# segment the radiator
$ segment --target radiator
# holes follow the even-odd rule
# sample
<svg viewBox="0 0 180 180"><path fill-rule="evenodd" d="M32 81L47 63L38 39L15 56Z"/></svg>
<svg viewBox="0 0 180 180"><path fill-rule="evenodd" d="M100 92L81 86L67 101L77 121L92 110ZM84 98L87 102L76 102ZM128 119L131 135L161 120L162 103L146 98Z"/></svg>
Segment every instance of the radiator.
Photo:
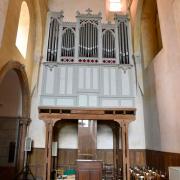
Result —
<svg viewBox="0 0 180 180"><path fill-rule="evenodd" d="M180 180L180 167L169 167L169 180Z"/></svg>

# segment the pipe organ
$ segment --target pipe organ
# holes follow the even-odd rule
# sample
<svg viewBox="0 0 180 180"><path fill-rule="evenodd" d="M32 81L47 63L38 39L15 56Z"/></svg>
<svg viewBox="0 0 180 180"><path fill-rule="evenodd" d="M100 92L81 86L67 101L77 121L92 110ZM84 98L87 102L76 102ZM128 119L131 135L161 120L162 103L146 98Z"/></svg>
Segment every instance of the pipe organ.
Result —
<svg viewBox="0 0 180 180"><path fill-rule="evenodd" d="M87 14L82 14L78 11L76 16L77 22L63 22L63 12L56 13L50 12L48 18L49 16L48 25L47 51L46 62L72 63L80 63L103 64L114 64L127 65L131 64L131 49L130 36L129 21L127 16L123 15L115 15L114 24L109 23L105 24L101 23L102 16L101 13L96 14L92 14L91 10L87 10Z"/></svg>
<svg viewBox="0 0 180 180"><path fill-rule="evenodd" d="M42 85L40 101L40 105L45 106L79 107L91 107L95 108L100 107L134 107L135 103L135 70L131 56L131 46L129 24L128 16L116 15L114 19L114 23L101 23L102 16L101 13L95 14L94 15L89 9L84 15L77 11L76 22L63 22L63 12L55 13L49 12L48 19L46 37L44 49L44 59L42 75Z"/></svg>

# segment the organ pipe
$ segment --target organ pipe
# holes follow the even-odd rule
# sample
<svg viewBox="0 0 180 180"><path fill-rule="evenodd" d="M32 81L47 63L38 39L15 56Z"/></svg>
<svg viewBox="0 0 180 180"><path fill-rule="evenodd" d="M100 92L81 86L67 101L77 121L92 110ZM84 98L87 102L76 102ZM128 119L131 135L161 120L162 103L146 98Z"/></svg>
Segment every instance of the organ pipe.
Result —
<svg viewBox="0 0 180 180"><path fill-rule="evenodd" d="M113 34L110 30L106 30L104 34L103 35L103 39L102 43L103 43L102 47L104 48L102 48L103 52L103 58L115 58L115 38Z"/></svg>
<svg viewBox="0 0 180 180"><path fill-rule="evenodd" d="M62 36L62 41L61 52L61 56L66 57L72 57L74 56L75 42L75 36L73 31L71 31L73 30L68 28L66 29L65 30Z"/></svg>
<svg viewBox="0 0 180 180"><path fill-rule="evenodd" d="M120 64L129 64L129 49L128 34L128 28L126 23L124 22L119 22L118 29L118 36L119 52L119 56Z"/></svg>
<svg viewBox="0 0 180 180"><path fill-rule="evenodd" d="M47 61L57 61L57 58L59 41L61 38L61 50L60 57L75 57L75 50L78 50L79 57L92 58L98 58L98 54L99 42L98 37L99 39L99 31L98 24L99 22L95 19L83 19L80 21L79 28L73 29L76 26L64 26L66 23L62 26L62 33L59 37L60 25L59 21L57 17L51 17L49 28L47 55ZM118 53L119 61L120 64L129 64L130 59L129 48L129 41L128 26L126 17L118 17L115 21L117 25L116 33L117 37L116 39L113 24L111 29L105 27L102 31L102 58L116 58L116 53ZM77 49L75 47L75 38L76 30L79 32L79 37Z"/></svg>
<svg viewBox="0 0 180 180"><path fill-rule="evenodd" d="M58 39L59 31L59 23L57 19L53 19L50 23L49 30L48 45L47 56L47 61L57 61L57 55L58 47L58 43L59 37Z"/></svg>
<svg viewBox="0 0 180 180"><path fill-rule="evenodd" d="M93 25L95 24L90 23L86 23L81 25L79 33L80 33L79 38L79 56L82 57L97 57L97 53L98 49L97 51L98 43L98 31L97 26Z"/></svg>

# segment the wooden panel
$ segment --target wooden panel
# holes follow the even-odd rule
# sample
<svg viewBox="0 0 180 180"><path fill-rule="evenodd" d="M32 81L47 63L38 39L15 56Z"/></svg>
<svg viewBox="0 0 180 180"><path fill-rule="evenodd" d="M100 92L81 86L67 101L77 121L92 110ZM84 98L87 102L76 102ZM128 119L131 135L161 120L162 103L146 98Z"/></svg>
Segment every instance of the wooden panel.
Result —
<svg viewBox="0 0 180 180"><path fill-rule="evenodd" d="M78 173L77 178L79 180L102 180L102 162L100 161L93 161L93 160L91 161L77 160L77 175Z"/></svg>
<svg viewBox="0 0 180 180"><path fill-rule="evenodd" d="M17 173L15 167L0 167L0 179L3 180L10 180L14 179L14 177L16 174Z"/></svg>
<svg viewBox="0 0 180 180"><path fill-rule="evenodd" d="M90 171L90 180L97 180L95 179L99 180L97 179L101 180L101 175L102 177L101 173L98 172L100 171ZM83 180L84 180L84 179L83 178Z"/></svg>
<svg viewBox="0 0 180 180"><path fill-rule="evenodd" d="M78 157L81 159L95 159L96 155L96 147L97 125L97 121L91 120L79 120L78 127L78 146L79 150L78 153ZM85 123L86 121L87 125L83 123Z"/></svg>
<svg viewBox="0 0 180 180"><path fill-rule="evenodd" d="M80 170L78 173L78 179L81 180L86 180L84 179L89 180L90 180L90 175L88 170Z"/></svg>
<svg viewBox="0 0 180 180"><path fill-rule="evenodd" d="M147 165L151 167L153 167L162 171L166 171L168 174L168 167L171 166L180 166L180 154L175 153L163 152L150 150L146 150L146 157Z"/></svg>
<svg viewBox="0 0 180 180"><path fill-rule="evenodd" d="M103 94L106 95L110 95L110 87L109 83L110 85L109 80L109 72L108 68L104 68L103 73L103 81L104 79L103 84L103 90L104 90Z"/></svg>
<svg viewBox="0 0 180 180"><path fill-rule="evenodd" d="M43 148L33 148L30 156L30 168L33 174L36 178L41 178L43 177L44 169L44 157L45 149Z"/></svg>
<svg viewBox="0 0 180 180"><path fill-rule="evenodd" d="M110 86L111 94L112 96L116 96L117 94L117 93L116 90L117 92L116 87L117 86L116 83L117 83L116 76L116 69L115 68L111 68L110 73Z"/></svg>
<svg viewBox="0 0 180 180"><path fill-rule="evenodd" d="M78 150L76 149L58 149L58 159L57 163L58 161L58 166L64 166L62 165L67 166L72 166L70 165L74 166L76 162L75 162L78 157Z"/></svg>
<svg viewBox="0 0 180 180"><path fill-rule="evenodd" d="M130 96L130 80L129 71L125 73L124 73L122 69L121 73L122 81L122 86L121 84L122 90L122 95L125 96Z"/></svg>
<svg viewBox="0 0 180 180"><path fill-rule="evenodd" d="M85 73L85 89L90 89L91 87L91 69L90 68L86 68Z"/></svg>
<svg viewBox="0 0 180 180"><path fill-rule="evenodd" d="M47 75L46 73L46 80L45 85L46 83L45 92L47 94L53 94L54 92L54 83L55 75L55 71L54 67L51 71L48 67L46 70Z"/></svg>
<svg viewBox="0 0 180 180"><path fill-rule="evenodd" d="M146 164L146 150L132 150L132 148L129 152L130 158L130 166L145 166Z"/></svg>
<svg viewBox="0 0 180 180"><path fill-rule="evenodd" d="M93 76L92 88L96 90L98 89L99 79L98 68L92 68L93 73L92 78Z"/></svg>
<svg viewBox="0 0 180 180"><path fill-rule="evenodd" d="M108 150L103 149L99 149L95 152L97 152L97 158L98 160L102 160L104 162L102 163L109 164L113 164L113 150L111 149L106 149Z"/></svg>
<svg viewBox="0 0 180 180"><path fill-rule="evenodd" d="M66 75L66 70L64 66L60 67L59 69L60 73L59 71L60 74L58 80L59 78L59 93L61 94L65 94L65 89L66 81L65 83L66 78L65 80L66 76L65 73Z"/></svg>
<svg viewBox="0 0 180 180"><path fill-rule="evenodd" d="M73 68L72 67L68 67L67 73L68 71L67 84L67 94L72 94L73 90Z"/></svg>
<svg viewBox="0 0 180 180"><path fill-rule="evenodd" d="M76 161L78 157L78 150L76 149L58 149L58 160L57 158L58 167L62 167L65 169L71 168L75 168L76 166ZM44 163L44 149L42 148L33 148L33 150L31 154L30 163L30 167L35 177L42 177L43 173ZM130 150L130 166L142 166L146 164L146 150ZM102 160L103 163L109 164L113 164L113 150L109 149L100 149L98 150L97 151L97 160ZM154 152L155 153L151 153L152 158L154 158L153 162L151 160L151 164L154 166L152 167L157 167L152 163L158 163L156 162L161 161L161 158L159 157L159 153L157 154ZM178 165L178 162L180 162L180 154L177 154L173 159L171 155L170 161L174 159L174 163L171 163L171 165ZM121 167L122 154L121 150L119 150L119 163ZM179 156L179 158L175 158ZM169 154L173 155L172 153ZM150 164L150 163L148 164L149 166ZM155 159L156 156L156 161ZM175 162L176 160L176 164Z"/></svg>

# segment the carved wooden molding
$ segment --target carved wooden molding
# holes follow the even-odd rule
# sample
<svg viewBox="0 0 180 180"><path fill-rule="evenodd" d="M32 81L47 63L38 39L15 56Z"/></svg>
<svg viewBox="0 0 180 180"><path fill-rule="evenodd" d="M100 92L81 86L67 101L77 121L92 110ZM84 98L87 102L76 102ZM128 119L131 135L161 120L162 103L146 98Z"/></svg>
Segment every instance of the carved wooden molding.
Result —
<svg viewBox="0 0 180 180"><path fill-rule="evenodd" d="M39 119L40 119L45 121L45 123L49 123L53 122L54 123L60 120L64 119L68 120L69 119L80 119L99 120L113 120L121 124L124 123L129 123L134 120L135 120L135 115L136 109L132 108L116 108L118 109L112 108L99 108L95 109L89 108L62 108L58 107L54 108L48 107L39 107Z"/></svg>

